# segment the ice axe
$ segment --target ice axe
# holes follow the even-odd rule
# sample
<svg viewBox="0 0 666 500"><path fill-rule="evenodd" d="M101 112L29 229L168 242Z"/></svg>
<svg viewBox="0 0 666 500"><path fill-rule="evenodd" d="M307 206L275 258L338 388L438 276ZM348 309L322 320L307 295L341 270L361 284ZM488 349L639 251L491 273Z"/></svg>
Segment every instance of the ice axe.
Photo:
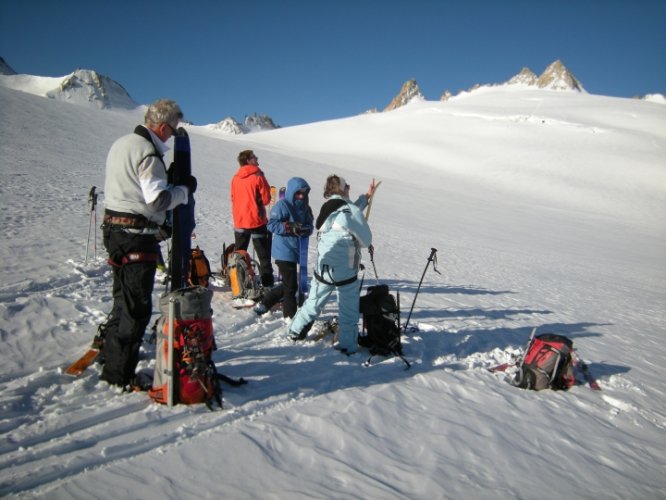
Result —
<svg viewBox="0 0 666 500"><path fill-rule="evenodd" d="M431 248L431 252L427 260L427 262L420 281L409 312L403 331L406 333L407 329L414 307L415 303L421 287L424 278L427 270L431 262L433 263L433 270L439 274L441 274L437 269L437 255L436 257L437 249L435 248Z"/></svg>

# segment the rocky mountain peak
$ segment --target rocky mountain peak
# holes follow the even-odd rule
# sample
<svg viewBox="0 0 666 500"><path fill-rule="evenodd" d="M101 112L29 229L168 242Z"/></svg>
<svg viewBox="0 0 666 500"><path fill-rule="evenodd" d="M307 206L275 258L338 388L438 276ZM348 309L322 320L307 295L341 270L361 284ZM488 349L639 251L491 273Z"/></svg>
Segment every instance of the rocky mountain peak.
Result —
<svg viewBox="0 0 666 500"><path fill-rule="evenodd" d="M208 125L208 128L232 135L240 135L265 130L271 130L279 128L268 115L258 115L255 113L251 115L246 115L242 124L238 122L232 117L230 116L215 124Z"/></svg>
<svg viewBox="0 0 666 500"><path fill-rule="evenodd" d="M58 87L46 93L47 97L58 100L69 101L75 104L91 105L100 109L115 108L135 109L138 105L121 85L110 78L99 74L95 70L78 69L63 79Z"/></svg>
<svg viewBox="0 0 666 500"><path fill-rule="evenodd" d="M8 65L4 59L4 58L0 57L0 75L16 75L17 73Z"/></svg>
<svg viewBox="0 0 666 500"><path fill-rule="evenodd" d="M537 81L537 86L540 88L555 90L571 90L584 91L582 85L579 81L564 65L560 60L557 60L550 65L549 65L539 77Z"/></svg>
<svg viewBox="0 0 666 500"><path fill-rule="evenodd" d="M415 79L411 79L404 83L399 93L384 110L385 111L396 109L409 103L414 99L424 99L424 98Z"/></svg>
<svg viewBox="0 0 666 500"><path fill-rule="evenodd" d="M538 78L536 74L532 70L527 67L523 67L521 71L516 75L506 82L511 85L516 84L530 85L531 86L537 84Z"/></svg>
<svg viewBox="0 0 666 500"><path fill-rule="evenodd" d="M245 131L247 133L264 130L271 130L279 128L273 121L271 117L267 115L257 115L257 113L253 113L252 115L246 115L243 122L243 128Z"/></svg>

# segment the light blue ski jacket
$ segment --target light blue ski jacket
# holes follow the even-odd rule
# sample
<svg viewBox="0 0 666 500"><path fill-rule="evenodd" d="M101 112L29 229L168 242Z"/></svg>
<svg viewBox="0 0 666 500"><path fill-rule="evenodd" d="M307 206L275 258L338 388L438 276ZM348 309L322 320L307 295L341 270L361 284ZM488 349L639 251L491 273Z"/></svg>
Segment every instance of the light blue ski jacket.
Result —
<svg viewBox="0 0 666 500"><path fill-rule="evenodd" d="M338 195L333 195L322 207L322 213L329 207L334 207L319 228L318 239L316 273L326 282L337 284L353 278L358 272L361 255L361 249L372 245L372 233L362 211L367 206L368 200L367 195L361 195L354 203ZM318 217L322 219L322 214Z"/></svg>

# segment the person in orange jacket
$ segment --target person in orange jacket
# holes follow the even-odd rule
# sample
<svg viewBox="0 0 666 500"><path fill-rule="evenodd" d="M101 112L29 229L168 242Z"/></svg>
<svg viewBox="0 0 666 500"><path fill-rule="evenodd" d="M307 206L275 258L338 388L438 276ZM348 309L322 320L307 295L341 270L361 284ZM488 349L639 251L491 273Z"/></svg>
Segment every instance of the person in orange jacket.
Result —
<svg viewBox="0 0 666 500"><path fill-rule="evenodd" d="M247 250L251 239L259 261L261 282L264 287L272 287L274 283L273 270L271 262L271 251L272 237L267 228L268 221L265 206L269 204L271 199L270 186L258 164L258 159L252 150L244 150L239 153L238 160L240 167L232 179L231 184L231 198L236 250Z"/></svg>

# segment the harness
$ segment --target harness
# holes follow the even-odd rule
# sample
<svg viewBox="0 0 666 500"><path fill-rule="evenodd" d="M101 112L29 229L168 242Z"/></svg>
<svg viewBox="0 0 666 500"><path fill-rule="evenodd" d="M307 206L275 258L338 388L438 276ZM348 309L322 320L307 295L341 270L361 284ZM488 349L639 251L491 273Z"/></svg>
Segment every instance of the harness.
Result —
<svg viewBox="0 0 666 500"><path fill-rule="evenodd" d="M315 271L313 272L315 279L320 282L329 285L333 285L339 287L355 282L358 278L357 274L345 280L337 281L333 280L332 277L329 266L325 264L322 269L324 273L328 272L328 274L332 281L325 280L320 274Z"/></svg>
<svg viewBox="0 0 666 500"><path fill-rule="evenodd" d="M338 287L344 286L355 282L358 278L357 274L349 278L339 281L334 280L330 268L326 263L322 267L322 273L320 274L314 269L313 274L316 280L324 284L331 285ZM318 240L321 234L330 231L334 217L331 216L347 211L349 213L349 208L341 208L347 206L346 201L342 206L338 207L329 214L321 228L318 232ZM328 274L330 281L324 278L324 274Z"/></svg>
<svg viewBox="0 0 666 500"><path fill-rule="evenodd" d="M117 262L109 258L108 261L109 264L114 267L120 268L127 264L146 263L155 263L159 261L159 254L155 253L143 252L131 252L121 257L120 262Z"/></svg>
<svg viewBox="0 0 666 500"><path fill-rule="evenodd" d="M151 221L144 216L139 214L127 213L114 211L109 209L105 209L102 228L108 228L112 230L139 229L139 230L148 229L158 229L159 225L155 222Z"/></svg>

